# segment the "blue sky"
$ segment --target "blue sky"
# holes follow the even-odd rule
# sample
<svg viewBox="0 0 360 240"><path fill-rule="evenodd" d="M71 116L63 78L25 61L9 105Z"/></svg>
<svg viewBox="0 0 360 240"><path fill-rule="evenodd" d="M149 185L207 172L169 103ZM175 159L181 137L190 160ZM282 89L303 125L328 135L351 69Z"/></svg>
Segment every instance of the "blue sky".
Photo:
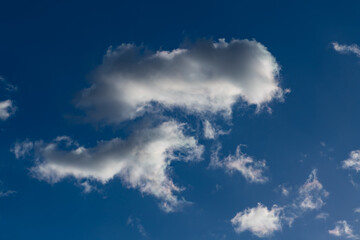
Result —
<svg viewBox="0 0 360 240"><path fill-rule="evenodd" d="M355 1L336 2L326 1L294 3L287 1L45 1L7 1L0 4L0 239L225 239L360 239L360 181L357 173L360 169L360 113L360 64L359 2Z"/></svg>

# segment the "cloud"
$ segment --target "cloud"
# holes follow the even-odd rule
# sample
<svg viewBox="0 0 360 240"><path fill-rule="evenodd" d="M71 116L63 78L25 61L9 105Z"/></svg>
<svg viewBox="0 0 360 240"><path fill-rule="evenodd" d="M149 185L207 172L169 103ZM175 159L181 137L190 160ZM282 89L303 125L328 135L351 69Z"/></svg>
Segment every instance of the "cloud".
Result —
<svg viewBox="0 0 360 240"><path fill-rule="evenodd" d="M317 177L317 171L318 170L314 169L309 176L309 177L305 183L300 187L299 192L299 207L304 210L309 210L320 209L325 203L323 199L324 198L328 197L329 193L325 190L320 182Z"/></svg>
<svg viewBox="0 0 360 240"><path fill-rule="evenodd" d="M50 143L45 143L41 141L33 143L33 151L35 159L35 165L31 168L31 172L34 177L52 183L56 183L67 177L72 177L80 181L85 180L94 180L99 182L105 184L115 177L119 177L127 187L137 189L143 193L153 195L161 201L161 208L168 212L173 211L182 205L186 201L178 198L175 194L183 190L175 185L169 175L170 166L172 161L189 161L200 160L203 150L203 146L199 145L194 137L185 136L183 132L185 125L172 121L167 121L156 127L148 128L142 128L136 131L126 140L117 138L107 141L100 141L94 148L87 148L78 144L67 137L59 137ZM13 152L29 152L21 150ZM30 145L25 142L25 148Z"/></svg>
<svg viewBox="0 0 360 240"><path fill-rule="evenodd" d="M225 135L229 134L231 131L231 129L225 131L215 124L210 123L210 121L209 120L205 120L203 121L203 125L204 137L207 139L213 139L213 140L217 138L218 136Z"/></svg>
<svg viewBox="0 0 360 240"><path fill-rule="evenodd" d="M79 186L83 187L83 191L84 193L88 193L92 192L94 188L93 187L88 181L85 181L79 184L81 185Z"/></svg>
<svg viewBox="0 0 360 240"><path fill-rule="evenodd" d="M344 160L342 163L342 167L345 169L352 169L356 171L356 172L360 171L360 150L353 150L355 151L351 151L348 159Z"/></svg>
<svg viewBox="0 0 360 240"><path fill-rule="evenodd" d="M15 157L18 159L24 157L30 153L30 152L33 148L33 142L32 142L27 139L28 140L26 140L22 142L16 142L14 146L10 151L14 153Z"/></svg>
<svg viewBox="0 0 360 240"><path fill-rule="evenodd" d="M325 204L321 197L326 197L329 193L324 190L316 175L317 170L313 170L303 186L299 188L298 196L293 199L290 203L282 206L276 205L276 204L270 209L258 202L258 207L250 208L238 213L231 221L235 231L239 233L246 231L250 231L255 235L259 237L267 237L271 235L276 231L280 231L284 223L291 227L292 223L298 218L302 216L307 211L320 209ZM329 215L325 213L319 213L316 218L319 219L325 219ZM281 184L279 187L283 187Z"/></svg>
<svg viewBox="0 0 360 240"><path fill-rule="evenodd" d="M139 218L136 218L132 216L129 216L127 221L127 225L129 225L137 229L138 232L144 237L148 237L148 233L146 231Z"/></svg>
<svg viewBox="0 0 360 240"><path fill-rule="evenodd" d="M231 221L232 225L233 225L236 232L239 233L246 231L250 231L255 235L259 237L266 237L272 235L274 231L279 231L282 229L281 220L281 216L282 208L275 205L270 209L260 203L259 202L257 207L247 209L242 212L237 213L235 217Z"/></svg>
<svg viewBox="0 0 360 240"><path fill-rule="evenodd" d="M11 115L15 113L16 109L16 108L13 103L12 100L3 100L5 101L0 101L0 120L7 120Z"/></svg>
<svg viewBox="0 0 360 240"><path fill-rule="evenodd" d="M204 137L208 139L215 139L216 135L217 135L216 132L215 128L214 128L208 120L205 120L203 124L204 126Z"/></svg>
<svg viewBox="0 0 360 240"><path fill-rule="evenodd" d="M321 213L318 214L318 216L317 214L315 218L321 220L326 220L329 216L329 214L324 212Z"/></svg>
<svg viewBox="0 0 360 240"><path fill-rule="evenodd" d="M289 188L283 185L279 185L278 188L283 196L288 196L290 194L291 188Z"/></svg>
<svg viewBox="0 0 360 240"><path fill-rule="evenodd" d="M351 226L344 220L337 222L334 229L328 231L329 233L330 234L339 237L345 237L351 239L358 239L358 236L353 233L353 230Z"/></svg>
<svg viewBox="0 0 360 240"><path fill-rule="evenodd" d="M6 79L0 76L0 84L2 84L3 85L5 90L9 92L17 91L17 87L16 86L11 84L5 80Z"/></svg>
<svg viewBox="0 0 360 240"><path fill-rule="evenodd" d="M343 54L350 54L350 53L354 54L358 57L360 57L360 50L359 46L355 44L349 45L343 45L336 43L338 42L333 42L332 45L335 51L336 51Z"/></svg>
<svg viewBox="0 0 360 240"><path fill-rule="evenodd" d="M209 113L214 114L219 113L230 118L233 105L240 100L249 105L255 105L259 108L275 99L283 99L284 90L279 86L278 75L281 67L265 46L254 40L239 40L235 39L229 42L221 39L217 42L206 40L199 41L188 48L165 51L160 50L155 53L151 53L142 47L131 44L123 44L114 49L110 47L105 56L102 64L94 73L90 87L81 92L76 101L77 106L87 111L87 116L94 121L104 121L108 123L116 123L133 119L146 113L160 109L155 107L160 105L162 109L172 109L177 106L189 113L204 114Z"/></svg>
<svg viewBox="0 0 360 240"><path fill-rule="evenodd" d="M221 145L218 145L217 149L212 153L210 165L212 167L217 167L224 168L231 173L233 172L237 172L241 173L244 178L249 182L254 183L264 183L268 181L268 177L264 176L264 172L267 168L265 161L261 161L255 160L251 157L241 152L241 144L237 147L235 155L230 155L222 160L219 160L218 154L221 148Z"/></svg>
<svg viewBox="0 0 360 240"><path fill-rule="evenodd" d="M0 198L5 197L7 197L16 193L17 192L12 190L9 190L5 191L0 191Z"/></svg>
<svg viewBox="0 0 360 240"><path fill-rule="evenodd" d="M16 107L11 99L7 99L5 100L1 100L0 103L0 120L4 121L6 120L12 115L16 112ZM7 82L4 78L0 76L0 83L1 89L0 94L2 95L4 94L3 90L5 90L7 92L17 91L17 87Z"/></svg>

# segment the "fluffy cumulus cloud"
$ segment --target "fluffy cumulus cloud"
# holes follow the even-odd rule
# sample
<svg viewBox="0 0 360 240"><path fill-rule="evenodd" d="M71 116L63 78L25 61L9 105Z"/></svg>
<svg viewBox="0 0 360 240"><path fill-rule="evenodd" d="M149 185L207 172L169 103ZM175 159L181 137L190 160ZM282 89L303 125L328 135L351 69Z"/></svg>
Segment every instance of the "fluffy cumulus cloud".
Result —
<svg viewBox="0 0 360 240"><path fill-rule="evenodd" d="M241 148L241 144L237 147L235 155L230 155L222 160L220 160L218 155L221 148L220 144L217 149L213 153L211 157L211 161L210 166L215 167L225 168L228 172L232 173L233 172L237 172L241 173L244 178L249 182L254 183L265 183L269 179L263 174L267 167L265 161L254 160L252 157L242 153Z"/></svg>
<svg viewBox="0 0 360 240"><path fill-rule="evenodd" d="M176 49L169 51L159 51L151 53L142 47L131 44L123 44L114 49L110 48L104 57L103 63L93 75L91 86L80 94L77 100L77 106L86 110L91 120L114 123L132 119L142 115L146 112L151 112L159 110L156 106L166 109L178 107L189 113L201 114L206 113L219 113L225 116L229 117L232 111L233 104L240 100L250 105L262 106L275 99L282 99L284 91L279 85L278 76L280 68L275 59L265 46L254 40L239 40L235 39L229 42L222 39L216 42L205 40L200 41L187 48Z"/></svg>
<svg viewBox="0 0 360 240"><path fill-rule="evenodd" d="M314 169L309 176L309 177L305 183L300 187L299 192L299 207L304 210L312 210L319 209L325 204L324 199L324 198L328 197L329 193L324 189L322 184L320 182L317 177L317 171L318 170Z"/></svg>
<svg viewBox="0 0 360 240"><path fill-rule="evenodd" d="M336 51L343 54L354 54L358 57L360 57L360 50L359 46L355 44L349 45L343 45L336 42L333 42L332 45L335 51Z"/></svg>
<svg viewBox="0 0 360 240"><path fill-rule="evenodd" d="M265 237L270 236L273 232L278 231L282 229L281 216L282 208L275 205L270 209L263 205L259 203L256 207L247 209L241 212L237 213L235 217L231 221L232 225L233 225L236 232L239 233L246 231L250 231L255 235L259 237Z"/></svg>
<svg viewBox="0 0 360 240"><path fill-rule="evenodd" d="M356 171L356 172L360 171L360 150L353 150L355 151L351 151L348 159L344 160L342 163L342 167L346 169L352 169Z"/></svg>
<svg viewBox="0 0 360 240"><path fill-rule="evenodd" d="M359 237L353 233L353 229L352 228L347 222L348 221L343 220L337 222L334 229L328 231L330 235L336 236L339 237L345 237L351 239L358 239Z"/></svg>
<svg viewBox="0 0 360 240"><path fill-rule="evenodd" d="M6 120L14 113L16 109L13 103L13 101L8 99L9 100L0 101L0 119L2 120Z"/></svg>
<svg viewBox="0 0 360 240"><path fill-rule="evenodd" d="M160 200L162 208L166 211L173 211L186 201L180 198L175 193L182 190L175 185L169 175L169 169L172 161L180 160L185 161L200 160L203 151L203 147L197 143L195 138L184 135L184 125L173 121L167 121L156 127L144 128L134 132L129 138L125 140L117 138L107 141L102 141L92 148L87 148L78 144L67 137L59 137L50 143L45 143L41 141L36 142L31 145L26 141L24 145L24 150L21 149L21 144L16 145L14 152L18 156L22 156L22 153L28 153L30 147L33 147L33 152L35 159L35 165L31 169L31 173L37 178L51 183L55 183L67 177L72 177L80 181L85 180L94 180L104 184L115 177L120 177L125 185L129 187L138 189L143 193L149 194L154 196Z"/></svg>

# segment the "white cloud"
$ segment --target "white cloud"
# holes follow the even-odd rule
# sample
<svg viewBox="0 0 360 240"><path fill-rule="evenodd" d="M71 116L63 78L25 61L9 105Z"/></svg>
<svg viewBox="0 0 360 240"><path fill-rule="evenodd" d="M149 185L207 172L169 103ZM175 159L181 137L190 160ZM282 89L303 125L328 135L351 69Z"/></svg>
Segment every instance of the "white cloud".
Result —
<svg viewBox="0 0 360 240"><path fill-rule="evenodd" d="M282 228L281 220L281 216L282 208L275 205L270 209L260 203L259 202L257 207L247 209L242 212L237 213L235 217L231 221L232 225L233 225L236 232L239 233L246 231L250 231L255 235L259 237L266 237L272 235L276 231L280 231Z"/></svg>
<svg viewBox="0 0 360 240"><path fill-rule="evenodd" d="M309 177L305 183L300 187L299 192L299 207L304 210L311 210L320 209L325 203L323 199L324 198L326 198L329 194L323 187L317 177L317 171L318 170L314 169L309 176Z"/></svg>
<svg viewBox="0 0 360 240"><path fill-rule="evenodd" d="M143 128L135 132L126 140L115 138L109 141L102 141L92 148L88 148L81 146L65 137L56 138L53 142L46 144L40 141L33 144L35 157L35 166L31 168L32 175L37 178L51 183L55 183L67 177L72 177L80 181L85 180L95 180L104 184L115 177L120 177L126 186L138 189L143 193L152 195L161 200L162 208L166 211L173 211L186 201L178 198L175 193L182 190L175 185L169 176L170 162L179 160L184 161L200 160L204 148L198 144L195 138L183 135L184 125L171 120L153 128ZM13 152L27 152L29 151L18 150ZM25 141L25 149L29 145ZM70 148L70 150L64 150L64 148ZM85 190L90 189L85 186Z"/></svg>
<svg viewBox="0 0 360 240"><path fill-rule="evenodd" d="M138 232L144 237L148 237L148 233L146 231L139 218L134 218L133 216L129 216L127 221L127 225L129 225L137 229Z"/></svg>
<svg viewBox="0 0 360 240"><path fill-rule="evenodd" d="M329 233L330 234L339 237L345 237L351 239L358 239L358 236L354 234L351 226L344 220L337 222L334 229L328 231Z"/></svg>
<svg viewBox="0 0 360 240"><path fill-rule="evenodd" d="M30 153L30 152L33 148L33 142L29 141L30 140L26 140L22 142L16 142L14 146L10 151L14 153L16 158L18 159L24 157Z"/></svg>
<svg viewBox="0 0 360 240"><path fill-rule="evenodd" d="M222 160L219 160L218 154L221 148L220 144L217 149L212 153L210 167L219 167L224 168L231 173L235 171L240 172L245 179L249 182L254 183L265 183L269 179L263 174L267 167L265 161L261 161L255 160L251 157L241 152L241 144L237 147L235 155L230 155Z"/></svg>
<svg viewBox="0 0 360 240"><path fill-rule="evenodd" d="M291 188L285 187L284 185L280 185L278 186L280 190L282 195L284 196L288 196L290 194Z"/></svg>
<svg viewBox="0 0 360 240"><path fill-rule="evenodd" d="M204 137L208 139L215 139L216 135L216 130L214 128L208 120L206 120L203 122L204 128Z"/></svg>
<svg viewBox="0 0 360 240"><path fill-rule="evenodd" d="M259 203L257 207L247 209L242 212L237 213L235 217L231 221L236 232L240 233L247 230L259 237L265 237L270 236L273 232L281 230L284 223L291 227L293 222L304 214L308 210L313 210L320 209L325 204L321 197L327 197L329 193L323 189L322 185L317 178L317 171L313 170L303 186L299 187L299 195L288 204L282 206L274 205L270 210L266 207ZM317 219L326 219L329 215L326 213L321 213L316 216ZM284 185L280 185L279 188L282 189Z"/></svg>
<svg viewBox="0 0 360 240"><path fill-rule="evenodd" d="M4 120L8 119L11 115L15 113L16 109L16 108L13 103L12 100L3 100L5 101L0 101L0 119L4 121Z"/></svg>
<svg viewBox="0 0 360 240"><path fill-rule="evenodd" d="M5 191L0 191L0 198L3 197L7 197L16 193L17 192L12 190L9 190Z"/></svg>
<svg viewBox="0 0 360 240"><path fill-rule="evenodd" d="M0 76L0 82L4 87L6 91L10 92L17 91L17 87L16 86L11 84L5 80L6 79Z"/></svg>
<svg viewBox="0 0 360 240"><path fill-rule="evenodd" d="M278 76L280 68L275 59L265 46L254 40L233 40L228 43L223 39L217 42L202 40L187 49L177 49L170 51L159 51L151 53L143 48L130 44L123 44L115 49L109 48L103 62L94 75L91 87L83 91L77 100L77 106L87 110L88 116L93 120L114 123L136 118L148 112L160 109L153 106L160 106L168 110L178 106L189 113L203 114L208 113L219 113L230 118L233 104L240 100L250 105L263 106L275 99L282 99L284 91L279 85Z"/></svg>
<svg viewBox="0 0 360 240"><path fill-rule="evenodd" d="M350 155L348 159L343 161L342 163L342 167L346 169L352 169L356 171L356 172L360 171L360 150L355 150L350 152Z"/></svg>
<svg viewBox="0 0 360 240"><path fill-rule="evenodd" d="M329 214L324 212L321 213L318 214L318 216L317 214L315 218L321 220L326 220L329 216Z"/></svg>
<svg viewBox="0 0 360 240"><path fill-rule="evenodd" d="M355 213L360 213L360 208L357 208L355 209L354 210Z"/></svg>
<svg viewBox="0 0 360 240"><path fill-rule="evenodd" d="M16 110L16 108L12 100L10 99L6 99L8 100L1 100L0 103L0 120L4 120L3 121L7 120L10 116L14 114ZM17 87L7 82L4 78L0 76L0 84L1 88L4 88L6 92L16 91L17 89Z"/></svg>
<svg viewBox="0 0 360 240"><path fill-rule="evenodd" d="M343 54L347 54L351 53L357 55L355 56L360 57L360 50L359 46L355 44L349 45L343 45L336 43L338 42L333 42L332 44L335 51L339 52Z"/></svg>
<svg viewBox="0 0 360 240"><path fill-rule="evenodd" d="M79 184L81 185L79 186L83 187L83 192L85 193L89 193L93 191L93 186L87 181L85 181Z"/></svg>

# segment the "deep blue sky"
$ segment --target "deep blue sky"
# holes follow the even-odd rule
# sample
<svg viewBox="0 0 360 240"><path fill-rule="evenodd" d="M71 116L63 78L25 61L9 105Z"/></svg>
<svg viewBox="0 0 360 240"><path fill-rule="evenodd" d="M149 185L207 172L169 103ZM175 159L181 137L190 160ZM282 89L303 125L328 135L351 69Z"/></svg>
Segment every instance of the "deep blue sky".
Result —
<svg viewBox="0 0 360 240"><path fill-rule="evenodd" d="M360 230L354 209L359 207L360 191L349 182L360 182L354 171L342 169L341 162L348 158L349 152L360 148L360 94L360 61L355 55L341 55L332 48L331 42L346 44L360 43L360 3L356 1L303 1L296 3L287 1L39 1L1 1L0 6L0 76L18 88L17 92L6 93L5 98L13 99L17 107L16 113L5 121L0 122L0 177L2 191L12 190L17 192L0 199L0 239L174 239L257 239L250 231L236 234L229 220L237 213L260 202L267 206L288 204L314 168L318 169L318 179L330 194L321 210L304 213L291 227L285 224L282 230L274 233L272 239L336 239L328 234L338 220L347 220L355 232ZM266 159L269 181L264 184L248 184L239 173L229 174L221 169L208 168L213 142L202 138L198 141L205 146L204 161L197 163L174 162L171 175L175 183L186 188L180 195L193 203L178 212L166 213L159 208L154 197L141 193L136 189L128 189L116 178L105 185L99 184L100 192L83 193L74 179L68 178L54 185L41 181L28 174L33 162L32 158L17 159L10 150L17 141L42 139L47 142L58 136L67 135L86 146L94 146L98 140L125 136L131 131L123 126L104 126L80 121L75 117L82 113L72 104L77 93L86 87L91 74L101 62L108 47L128 43L141 44L152 50L173 50L188 41L200 39L254 39L267 47L281 66L280 81L282 87L292 89L284 101L271 103L272 115L265 111L257 113L253 107L245 109L235 105L232 118L231 133L220 137L223 156L234 154L237 145L246 144L245 152L257 159ZM277 189L281 183L292 189L289 197L282 196ZM330 215L325 221L314 219L321 211ZM141 223L148 236L142 236L137 229ZM189 124L195 126L197 121L188 116ZM134 224L128 224L128 218L133 219ZM223 122L225 129L230 126Z"/></svg>

